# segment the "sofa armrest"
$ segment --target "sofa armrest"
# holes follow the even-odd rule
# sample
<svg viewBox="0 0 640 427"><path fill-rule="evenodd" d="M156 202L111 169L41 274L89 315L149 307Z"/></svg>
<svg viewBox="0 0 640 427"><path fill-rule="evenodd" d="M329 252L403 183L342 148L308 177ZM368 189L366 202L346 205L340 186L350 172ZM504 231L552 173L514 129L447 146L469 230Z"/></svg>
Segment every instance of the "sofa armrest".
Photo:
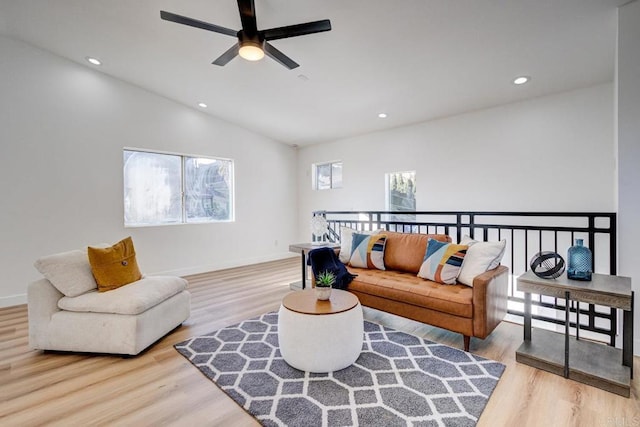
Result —
<svg viewBox="0 0 640 427"><path fill-rule="evenodd" d="M504 318L507 312L508 294L508 280L509 270L506 266L500 265L494 269L483 273L475 277L473 283L473 320L474 336L484 338L490 334Z"/></svg>
<svg viewBox="0 0 640 427"><path fill-rule="evenodd" d="M57 312L61 311L58 306L58 302L64 295L60 292L46 279L41 279L29 284L27 293L28 309L29 344L31 348L36 349L47 348L47 329L52 316Z"/></svg>

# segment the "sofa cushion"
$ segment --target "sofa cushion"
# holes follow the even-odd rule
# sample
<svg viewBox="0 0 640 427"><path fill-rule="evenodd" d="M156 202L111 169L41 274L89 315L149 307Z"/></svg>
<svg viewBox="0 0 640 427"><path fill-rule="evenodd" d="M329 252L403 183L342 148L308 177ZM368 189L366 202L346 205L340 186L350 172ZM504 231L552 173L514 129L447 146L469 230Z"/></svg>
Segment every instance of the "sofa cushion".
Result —
<svg viewBox="0 0 640 427"><path fill-rule="evenodd" d="M420 278L414 274L389 270L384 271L364 269L349 267L350 272L358 275L349 286L350 291L360 292L404 303L427 308L450 314L467 318L473 318L473 305L472 301L473 289L464 285L445 285Z"/></svg>
<svg viewBox="0 0 640 427"><path fill-rule="evenodd" d="M110 313L128 315L136 315L141 313L186 289L187 281L179 277L169 276L147 276L140 280L108 292L90 292L74 297L63 297L58 302L58 307L63 310L81 312Z"/></svg>
<svg viewBox="0 0 640 427"><path fill-rule="evenodd" d="M450 236L441 234L426 234L410 233L384 232L387 236L384 261L387 270L396 270L415 274L419 271L424 259L428 240L430 238L438 241L447 242L451 242Z"/></svg>
<svg viewBox="0 0 640 427"><path fill-rule="evenodd" d="M340 227L340 240L341 248L339 254L339 259L343 264L347 264L349 262L352 252L352 237L354 233L371 235L376 234L382 230L377 229L370 231L361 230L363 231L357 230L347 227Z"/></svg>
<svg viewBox="0 0 640 427"><path fill-rule="evenodd" d="M348 264L355 267L368 268L373 268L381 270L385 270L384 259L384 254L386 238L385 234L368 235L355 233L353 234L352 253Z"/></svg>
<svg viewBox="0 0 640 427"><path fill-rule="evenodd" d="M97 288L96 282L92 274L86 251L80 250L71 250L73 251L64 252L43 257L34 262L34 266L55 288L66 296L73 297L80 295Z"/></svg>
<svg viewBox="0 0 640 427"><path fill-rule="evenodd" d="M497 242L480 242L472 239L468 236L465 236L460 243L469 247L465 256L460 273L457 280L458 282L469 286L473 286L473 281L475 277L489 270L496 268L500 263L505 251L506 243L504 239Z"/></svg>
<svg viewBox="0 0 640 427"><path fill-rule="evenodd" d="M131 237L127 237L114 245L106 248L88 247L88 256L92 271L98 287L99 292L109 291L139 280L142 278L137 262L134 246Z"/></svg>
<svg viewBox="0 0 640 427"><path fill-rule="evenodd" d="M419 277L431 280L444 284L455 284L461 268L468 246L442 242L430 239L428 243L427 249L423 263L418 273Z"/></svg>

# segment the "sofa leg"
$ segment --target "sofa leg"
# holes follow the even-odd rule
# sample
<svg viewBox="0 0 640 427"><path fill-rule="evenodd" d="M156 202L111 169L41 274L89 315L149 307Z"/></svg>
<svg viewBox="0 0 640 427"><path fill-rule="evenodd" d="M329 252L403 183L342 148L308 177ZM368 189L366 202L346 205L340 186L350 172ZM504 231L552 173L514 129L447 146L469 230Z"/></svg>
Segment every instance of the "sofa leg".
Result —
<svg viewBox="0 0 640 427"><path fill-rule="evenodd" d="M463 335L464 343L464 351L469 352L470 345L470 341L471 337L466 335Z"/></svg>

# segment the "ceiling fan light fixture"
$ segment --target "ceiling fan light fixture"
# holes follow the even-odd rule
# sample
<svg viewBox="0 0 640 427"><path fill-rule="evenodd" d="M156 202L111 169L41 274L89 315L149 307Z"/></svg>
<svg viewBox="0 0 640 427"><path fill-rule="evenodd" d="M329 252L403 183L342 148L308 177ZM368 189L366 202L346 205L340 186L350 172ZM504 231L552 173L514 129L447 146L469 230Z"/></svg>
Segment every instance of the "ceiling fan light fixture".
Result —
<svg viewBox="0 0 640 427"><path fill-rule="evenodd" d="M265 55L263 50L261 44L253 41L245 41L241 43L239 50L239 56L246 60L251 61L257 61L262 59Z"/></svg>

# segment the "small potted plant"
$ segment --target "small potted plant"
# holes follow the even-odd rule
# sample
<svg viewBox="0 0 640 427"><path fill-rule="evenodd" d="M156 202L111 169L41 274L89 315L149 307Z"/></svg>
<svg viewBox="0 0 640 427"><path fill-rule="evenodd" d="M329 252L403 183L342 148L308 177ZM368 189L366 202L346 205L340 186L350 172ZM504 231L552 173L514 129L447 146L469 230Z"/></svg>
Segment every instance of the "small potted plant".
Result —
<svg viewBox="0 0 640 427"><path fill-rule="evenodd" d="M319 273L316 277L316 295L318 300L329 300L331 294L331 290L334 283L335 283L336 277L334 273L327 270Z"/></svg>

